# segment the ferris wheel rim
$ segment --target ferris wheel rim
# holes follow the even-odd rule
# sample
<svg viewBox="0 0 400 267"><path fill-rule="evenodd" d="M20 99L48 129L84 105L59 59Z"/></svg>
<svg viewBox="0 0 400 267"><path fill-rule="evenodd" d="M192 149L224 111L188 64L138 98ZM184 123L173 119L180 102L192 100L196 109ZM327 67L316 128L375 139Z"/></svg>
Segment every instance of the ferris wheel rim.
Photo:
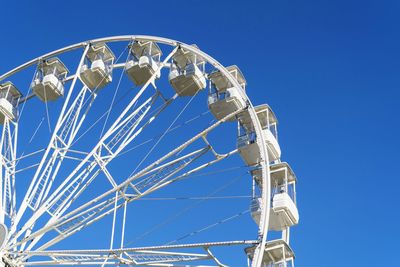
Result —
<svg viewBox="0 0 400 267"><path fill-rule="evenodd" d="M215 68L221 72L235 87L241 89L238 90L241 95L247 102L247 108L255 130L258 144L262 144L262 128L253 105L250 99L239 83L225 67L215 59L201 50L185 43L171 39L160 37L144 35L121 35L119 36L114 36L94 39L82 42L76 43L42 55L24 63L0 76L0 81L2 81L22 70L36 64L41 60L62 54L66 52L82 48L91 44L106 43L128 41L150 41L175 47L181 47L202 57ZM262 190L261 220L259 226L259 243L255 252L253 260L253 266L261 266L264 250L267 238L269 220L270 208L270 177L269 162L267 150L264 145L259 145L261 157L260 165L262 176L262 180L265 190Z"/></svg>

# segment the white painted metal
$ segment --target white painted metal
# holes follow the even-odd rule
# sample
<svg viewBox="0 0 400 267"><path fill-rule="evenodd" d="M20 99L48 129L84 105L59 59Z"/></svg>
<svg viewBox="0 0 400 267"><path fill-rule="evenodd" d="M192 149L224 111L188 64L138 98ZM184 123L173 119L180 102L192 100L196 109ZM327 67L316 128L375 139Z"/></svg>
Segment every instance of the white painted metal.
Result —
<svg viewBox="0 0 400 267"><path fill-rule="evenodd" d="M0 168L1 166L0 174L0 223L5 223L5 216L9 217L11 225L15 222L16 210L16 194L15 177L17 145L18 129L18 122L10 120L6 115L3 122L3 128L1 133L0 146ZM11 92L9 90L8 94Z"/></svg>
<svg viewBox="0 0 400 267"><path fill-rule="evenodd" d="M156 79L160 78L160 72L158 69L160 63L160 59L162 52L158 45L156 43L149 41L135 41L130 46L130 51L133 57L126 63L125 70L129 78L138 86L145 84L152 76L152 75L156 73Z"/></svg>
<svg viewBox="0 0 400 267"><path fill-rule="evenodd" d="M273 196L273 203L271 211L271 229L276 230L280 230L285 231L287 228L298 224L299 219L299 215L296 202L296 184L297 180L295 174L287 162L283 162L277 164L271 165L271 177Z"/></svg>
<svg viewBox="0 0 400 267"><path fill-rule="evenodd" d="M63 82L68 73L68 70L62 62L57 58L49 58L51 59L46 59L39 63L33 80L31 84L32 91L38 98L44 102L53 101L64 95L64 86Z"/></svg>
<svg viewBox="0 0 400 267"><path fill-rule="evenodd" d="M5 243L8 232L7 226L4 223L0 223L0 249L2 249Z"/></svg>
<svg viewBox="0 0 400 267"><path fill-rule="evenodd" d="M213 71L209 76L209 78L219 93L227 90L229 88L235 87L234 86L225 75L220 72L222 71ZM237 81L241 86L244 90L245 88L247 83L244 77L244 76L238 66L234 65L226 67L226 69Z"/></svg>
<svg viewBox="0 0 400 267"><path fill-rule="evenodd" d="M270 224L269 229L276 231L282 231L286 229L286 227L290 227L298 224L299 216L297 208L293 201L287 193L277 193L279 194L274 194L272 202L272 207L270 217ZM257 224L259 223L261 210L262 209L261 204L261 198L255 198L252 203L252 216L254 220Z"/></svg>
<svg viewBox="0 0 400 267"><path fill-rule="evenodd" d="M4 124L5 119L8 118L8 120L14 121L17 117L17 108L18 101L21 97L22 95L12 82L6 82L2 84L0 84L0 124Z"/></svg>
<svg viewBox="0 0 400 267"><path fill-rule="evenodd" d="M79 116L72 115L75 108L81 109L82 102L77 105L79 97L75 100L73 105L68 109L69 102L78 77L79 76L75 75L69 90L53 132L50 142L40 162L33 178L21 204L15 219L15 223L11 225L10 232L10 236L14 233L20 220L29 206L34 209L38 207L40 202L40 198L49 191L51 184L49 181L55 160L62 160L72 141L77 131L71 131L72 126L76 127L82 124L82 119L79 124L76 123ZM87 45L77 67L77 73L79 72L89 48ZM58 140L61 140L61 144L65 144L65 150L60 150L56 149L57 147ZM68 136L60 137L63 128L65 133L71 132L69 137L70 141L65 141ZM58 166L53 174L53 179L56 178ZM35 196L37 196L36 200L34 203ZM69 121L69 123L63 123Z"/></svg>
<svg viewBox="0 0 400 267"><path fill-rule="evenodd" d="M25 224L14 236L14 241L23 233L26 231L28 236L32 225L45 213L49 213L52 217L48 223L50 224L63 214L71 204L87 187L98 175L101 171L105 173L111 184L115 186L114 180L111 176L106 168L107 164L111 162L142 130L143 127L152 122L154 118L150 118L144 126L135 132L135 130L151 108L152 104L158 96L157 92L153 97L148 99L140 106L133 110L133 108L141 96L155 77L154 75L142 88L131 101L105 134L103 136L97 144L63 182L48 198ZM41 237L37 237L35 241L30 243L31 248ZM173 52L163 61L165 62L172 58ZM164 105L169 105L169 102ZM163 64L159 67L162 68Z"/></svg>
<svg viewBox="0 0 400 267"><path fill-rule="evenodd" d="M242 96L239 92L239 89L232 85L227 78L219 71L215 71L208 76L211 82L211 86L208 98L208 105L211 112L217 120L221 119L229 114L238 110L242 109L247 106L246 100ZM235 78L242 87L245 90L246 82L243 75L240 70L237 66L230 66L226 68ZM230 120L234 120L237 118L233 118Z"/></svg>
<svg viewBox="0 0 400 267"><path fill-rule="evenodd" d="M204 267L210 265L186 265L184 262L202 260L211 260L217 264L211 266L226 266L219 261L211 252L211 248L232 246L255 245L259 241L251 240L247 241L237 241L215 242L191 244L170 245L146 247L126 248L106 250L73 250L51 251L25 251L27 252L17 251L11 252L12 255L26 257L39 256L49 258L49 260L43 261L30 261L25 265L60 265L64 264L81 265L99 264L100 261L109 260L106 264L111 265L121 264L125 265L156 266L182 266L181 264L185 264L184 266L200 266ZM207 252L205 254L196 253L190 252L180 252L189 249L199 249ZM19 265L14 262L13 264ZM180 265L175 265L176 263Z"/></svg>
<svg viewBox="0 0 400 267"><path fill-rule="evenodd" d="M299 219L299 215L296 204L296 190L295 188L297 180L295 174L287 162L270 165L271 173L272 203L270 211L270 220L269 229L273 231L282 231L282 239L278 242L284 242L285 246L288 246L289 242L289 237L290 227L298 224ZM293 262L293 256L285 256L282 251L286 248L279 246L279 248L269 252L269 258L264 261L268 262L273 266L292 266ZM259 223L262 206L262 201L253 192L253 198L251 208L252 217L257 224ZM254 169L251 173L255 182L258 186L263 187L261 180L261 173L259 169Z"/></svg>
<svg viewBox="0 0 400 267"><path fill-rule="evenodd" d="M262 138L266 145L269 160L272 162L280 160L281 154L281 150L278 142L277 129L277 122L276 118L274 114L268 105L266 104L255 107L256 112L262 128ZM244 112L239 115L240 124L244 130L243 133L239 133L238 141L237 145L240 153L247 165L253 166L259 163L261 155L260 148L263 146L259 146L256 142L256 135L250 114L249 112Z"/></svg>
<svg viewBox="0 0 400 267"><path fill-rule="evenodd" d="M170 69L169 80L171 85L179 96L192 96L197 94L198 92L206 87L206 79L204 71L205 60L201 56L186 49L181 47L179 48L173 57L173 63ZM194 48L198 46L193 45Z"/></svg>
<svg viewBox="0 0 400 267"><path fill-rule="evenodd" d="M188 147L192 143L204 136L229 118L229 116L211 126L145 168L119 185L107 192L96 198L91 200L53 223L50 223L37 232L25 238L23 243L39 236L50 230L56 230L61 234L39 249L44 249L54 244L105 216L113 212L109 207L115 202L114 192L126 192L127 189L134 189L133 194L127 197L127 194L119 196L119 200L123 200L129 203L138 199L173 182L188 176L202 169L218 162L237 152L233 151L224 155L216 155L216 159L187 171L179 176L173 177L177 172L182 170L203 154L208 151L208 147L189 153L184 156L161 165L160 164ZM124 204L120 204L117 208L121 208ZM131 182L138 180L135 184ZM13 246L22 244L18 243ZM234 116L235 114L229 115Z"/></svg>
<svg viewBox="0 0 400 267"><path fill-rule="evenodd" d="M284 240L279 239L277 240L269 241L266 246L263 258L263 263L260 267L294 267L294 254L291 248ZM251 260L254 252L254 246L246 249L247 254Z"/></svg>
<svg viewBox="0 0 400 267"><path fill-rule="evenodd" d="M299 216L297 208L293 201L290 197L288 193L282 192L283 193L278 193L273 196L273 201L272 207L273 213L271 213L271 218L270 220L271 224L270 228L274 230L284 230L286 227L290 227L298 224Z"/></svg>
<svg viewBox="0 0 400 267"><path fill-rule="evenodd" d="M80 70L80 78L85 85L91 89L100 89L104 87L112 81L112 72L113 64L115 57L113 53L106 44L93 44L89 46L89 50L87 53L87 61L82 66Z"/></svg>
<svg viewBox="0 0 400 267"><path fill-rule="evenodd" d="M259 235L251 254L252 266L261 267L265 262L265 252L270 213L270 203L271 185L269 162L279 161L280 151L276 133L276 121L271 123L269 119L272 115L269 109L254 109L244 90L245 81L239 70L226 69L218 62L194 46L163 38L147 36L118 36L79 43L47 54L26 63L0 76L0 81L36 63L78 48L86 47L75 74L59 82L73 81L71 85L50 142L40 163L27 193L10 228L5 249L9 253L2 259L10 265L107 264L121 264L159 266L179 266L174 263L202 259L209 259L219 266L225 266L209 249L214 244L200 245L206 253L196 255L192 254L182 255L173 253L161 259L160 252L141 251L147 258L136 258L128 253L129 249L119 251L115 254L65 257L55 252L47 252L51 260L24 262L33 255L23 252L28 250L35 251L35 247L43 235L51 230L59 231L59 235L36 249L39 252L109 214L114 213L117 208L125 207L128 203L228 157L241 149L222 155L216 153L207 140L207 134L223 122L238 118L246 135L254 134L252 142L257 150L255 163L250 165L257 165L260 172L260 192L261 208L259 226ZM170 68L169 81L177 93L174 98L166 102L161 111L178 96L193 96L206 87L205 64L209 64L215 68L221 77L227 77L223 82L229 86L223 86L222 79L214 81L217 90L228 92L234 101L232 104L226 97L225 102L210 108L218 121L211 126L118 185L107 169L107 164L115 158L157 115L145 120L146 115L154 102L161 94L157 89L152 97L141 101L138 108L134 108L143 92L159 77L160 69L164 67ZM78 165L55 190L50 191L52 179L56 177L62 158L67 157L64 151L71 151L70 146L84 120L87 110L82 111L82 104L88 93L95 96L98 89L112 82L112 69L117 66L125 68L128 75L137 85L144 84L114 123L110 126L92 151L88 151ZM87 187L100 172L104 173L111 183L111 189L91 201L64 215L70 205ZM113 65L115 57L106 44L112 42L126 42L133 43L131 52L138 60L139 69L126 64ZM207 144L203 149L191 152L178 159L167 161L194 142L201 139ZM192 166L182 174L177 175L179 171L193 164L197 158L211 151L216 158L199 166ZM80 92L75 100L70 100L72 91L78 76L86 86ZM175 49L159 64L161 53L157 43L170 45ZM52 216L45 226L40 229L32 230L45 212ZM34 212L23 225L21 220L28 206ZM45 89L46 96L37 95L46 101L50 100ZM33 97L32 94L19 103L24 103ZM13 134L15 141L12 145L16 147L17 134ZM267 117L266 126L263 119L264 112ZM91 64L83 64L86 57ZM152 50L147 52L145 48L150 46ZM219 112L215 110L217 106L221 107ZM147 57L140 61L145 53ZM47 82L56 81L49 78Z"/></svg>

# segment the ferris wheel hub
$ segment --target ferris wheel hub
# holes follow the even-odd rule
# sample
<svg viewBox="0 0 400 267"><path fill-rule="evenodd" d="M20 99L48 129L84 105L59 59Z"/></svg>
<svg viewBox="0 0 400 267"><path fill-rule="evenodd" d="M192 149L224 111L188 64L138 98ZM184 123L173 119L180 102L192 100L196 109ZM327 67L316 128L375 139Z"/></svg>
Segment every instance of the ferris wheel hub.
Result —
<svg viewBox="0 0 400 267"><path fill-rule="evenodd" d="M0 267L7 266L13 266L8 263L11 260L6 256L4 255L5 253L4 249L3 249L7 238L8 232L7 228L4 223L0 223L0 259L1 257L0 263Z"/></svg>
<svg viewBox="0 0 400 267"><path fill-rule="evenodd" d="M4 223L0 223L0 249L2 250L4 246L8 232L7 228Z"/></svg>

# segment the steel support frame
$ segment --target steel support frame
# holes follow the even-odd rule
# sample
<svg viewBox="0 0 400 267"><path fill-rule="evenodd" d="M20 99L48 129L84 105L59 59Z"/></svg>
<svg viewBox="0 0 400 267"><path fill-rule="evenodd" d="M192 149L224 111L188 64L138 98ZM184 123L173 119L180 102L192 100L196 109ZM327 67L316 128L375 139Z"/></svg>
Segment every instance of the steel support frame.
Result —
<svg viewBox="0 0 400 267"><path fill-rule="evenodd" d="M47 265L69 265L73 264L80 265L93 265L105 263L107 265L158 266L209 266L203 264L199 264L195 262L208 260L213 262L217 265L209 265L211 266L226 266L211 252L211 248L219 247L256 245L259 242L255 240L244 240L240 241L231 241L185 244L143 247L102 250L82 250L24 251L26 252L16 251L11 253L14 259L11 265L24 265L28 266ZM200 249L207 253L180 252L182 250L187 250ZM35 261L34 256L42 258L47 256L51 260L45 260ZM31 258L30 262L18 262L24 258Z"/></svg>
<svg viewBox="0 0 400 267"><path fill-rule="evenodd" d="M18 121L13 121L5 117L3 127L1 134L0 145L0 183L1 187L0 192L0 223L4 223L6 216L10 219L12 226L15 222L16 208L16 192L15 181L16 159L17 148L18 132Z"/></svg>
<svg viewBox="0 0 400 267"><path fill-rule="evenodd" d="M254 255L252 263L252 267L260 267L262 263L264 248L266 244L269 220L270 198L270 183L269 162L267 150L262 139L262 129L253 106L244 91L244 90L229 72L217 61L197 48L174 40L159 37L135 35L130 35L126 36L117 36L97 39L72 45L49 53L39 58L45 58L54 56L59 54L95 43L115 42L140 40L147 41L152 41L177 47L182 47L189 51L201 56L228 78L229 81L237 88L238 88L241 95L248 102L249 113L254 125L257 137L257 144L259 145L261 154L261 160L260 165L262 172L262 181L263 185L262 196L262 203L264 208L262 209L259 227L259 243ZM36 63L38 59L34 59L8 72L0 77L0 81L16 73L17 72L30 66ZM27 228L25 226L24 232Z"/></svg>

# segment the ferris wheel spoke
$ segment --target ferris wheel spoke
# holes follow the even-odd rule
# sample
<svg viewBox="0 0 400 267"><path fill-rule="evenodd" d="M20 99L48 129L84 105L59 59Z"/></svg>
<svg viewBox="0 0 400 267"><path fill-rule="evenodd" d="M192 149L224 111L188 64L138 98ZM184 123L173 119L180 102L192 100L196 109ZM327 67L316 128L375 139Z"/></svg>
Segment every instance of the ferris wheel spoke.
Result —
<svg viewBox="0 0 400 267"><path fill-rule="evenodd" d="M37 250L42 250L55 244L79 231L95 222L112 213L115 209L119 209L124 203L125 199L121 195L110 197L110 198L99 203L91 206L85 210L73 216L69 215L64 216L56 222L44 227L38 231L25 238L11 247L15 247L26 242L33 241L29 244L28 249L31 249L40 239L43 235L53 230L56 231L58 235L39 248Z"/></svg>
<svg viewBox="0 0 400 267"><path fill-rule="evenodd" d="M56 134L52 144L50 145L52 152L51 156L46 161L46 163L43 169L38 168L38 179L34 188L28 197L28 204L31 209L36 210L43 202L46 198L57 175L63 161L66 157L66 155L70 148L76 136L76 134L80 128L96 96L85 86L84 86L64 117L61 121L61 126L58 134ZM84 110L83 104L90 101L88 107Z"/></svg>
<svg viewBox="0 0 400 267"><path fill-rule="evenodd" d="M189 153L176 159L170 161L152 169L147 172L143 173L142 177L137 177L141 179L135 180L135 183L128 183L123 189L124 193L130 188L134 190L133 194L142 195L154 186L161 183L185 168L210 150L211 149L207 146L194 151Z"/></svg>
<svg viewBox="0 0 400 267"><path fill-rule="evenodd" d="M16 264L36 266L39 265L68 265L72 264L89 265L95 264L118 265L147 266L221 266L225 266L219 258L211 252L211 249L219 247L242 246L256 245L259 242L255 240L243 240L239 241L229 241L213 242L171 245L140 247L114 249L94 250L65 250L43 251L15 251L10 253L15 257ZM213 265L199 265L199 261L207 261L207 263ZM23 260L27 258L31 258L27 263ZM36 257L40 257L40 260L36 260Z"/></svg>
<svg viewBox="0 0 400 267"><path fill-rule="evenodd" d="M16 209L16 196L15 179L16 157L17 140L18 132L18 122L11 121L7 118L5 118L0 141L0 158L1 164L0 179L0 183L2 187L0 191L0 222L3 223L6 215L11 221L12 224L14 221Z"/></svg>
<svg viewBox="0 0 400 267"><path fill-rule="evenodd" d="M175 264L208 260L213 259L207 254L174 252L166 251L139 251L137 252L128 254L126 252L118 254L108 253L110 254L66 254L68 255L60 254L48 255L49 260L31 261L23 264L26 266L72 265L119 265L142 266L183 266ZM198 266L196 265L189 265L185 264L184 266ZM224 265L213 265L216 266L226 266Z"/></svg>
<svg viewBox="0 0 400 267"><path fill-rule="evenodd" d="M148 99L125 119L113 129L113 133L108 135L109 136L97 145L72 173L72 174L65 180L71 182L62 184L53 194L51 200L48 205L50 213L56 217L64 213L69 206L89 185L102 171L110 181L111 185L115 187L116 183L109 172L106 167L138 134L135 130L143 120L149 111L158 95L156 94Z"/></svg>
<svg viewBox="0 0 400 267"><path fill-rule="evenodd" d="M141 197L168 185L176 181L183 179L200 171L210 166L227 158L236 153L238 153L236 149L228 153L219 156L198 166L193 166L191 169L185 170L187 166L210 150L212 149L207 147L198 152L202 153L201 154L193 156L192 153L188 154L185 158L178 161L175 160L171 162L164 164L160 167L147 173L153 173L134 183L130 183L126 187L126 189L131 188L135 191L131 195L137 197L139 196ZM177 173L183 171L181 170L185 171L176 175Z"/></svg>

